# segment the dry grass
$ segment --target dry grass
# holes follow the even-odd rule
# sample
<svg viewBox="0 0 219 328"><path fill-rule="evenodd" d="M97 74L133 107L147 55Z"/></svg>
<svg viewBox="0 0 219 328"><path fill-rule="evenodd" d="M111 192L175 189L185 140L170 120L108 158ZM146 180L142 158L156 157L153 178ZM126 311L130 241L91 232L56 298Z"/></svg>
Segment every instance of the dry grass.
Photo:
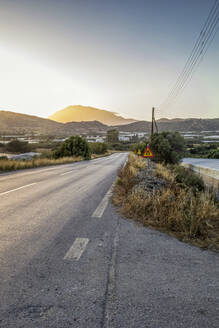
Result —
<svg viewBox="0 0 219 328"><path fill-rule="evenodd" d="M114 153L110 150L109 149L106 153L102 154L91 154L91 159L94 159L102 157L110 156L110 155Z"/></svg>
<svg viewBox="0 0 219 328"><path fill-rule="evenodd" d="M122 212L128 216L140 221L145 225L157 228L163 231L169 232L176 236L181 240L188 241L201 246L206 247L212 244L219 248L219 211L208 193L201 193L195 196L191 191L185 190L174 190L169 188L164 191L150 196L142 190L137 190L129 194L123 206Z"/></svg>
<svg viewBox="0 0 219 328"><path fill-rule="evenodd" d="M31 160L14 160L0 159L0 172L4 172L9 171L24 169L33 168L44 166L46 166L64 164L76 162L84 160L82 157L65 157L57 159L41 158L35 158ZM93 154L91 155L91 159L93 159L111 155L113 153L110 151L106 152L108 153L97 155L98 154Z"/></svg>
<svg viewBox="0 0 219 328"><path fill-rule="evenodd" d="M135 183L136 166L132 169L133 157L123 169L119 171L119 177L114 190L113 203L120 206L121 213L142 223L146 226L152 227L168 233L175 236L179 239L203 247L210 247L213 249L219 249L219 209L209 193L205 192L194 193L191 188L181 188L174 184L174 175L165 167L158 165L156 169L156 174L170 182L169 186L164 190L151 195L141 189L131 190Z"/></svg>
<svg viewBox="0 0 219 328"><path fill-rule="evenodd" d="M156 176L161 178L167 181L172 184L173 183L174 183L175 178L175 174L168 169L168 168L163 165L158 163L157 165L156 163Z"/></svg>
<svg viewBox="0 0 219 328"><path fill-rule="evenodd" d="M37 158L30 160L0 160L0 172L16 170L31 168L39 167L43 166L56 165L69 163L81 161L83 159L80 157L62 157L64 158L57 159Z"/></svg>
<svg viewBox="0 0 219 328"><path fill-rule="evenodd" d="M114 189L116 197L114 197L114 203L117 205L121 205L127 194L130 190L135 184L136 183L135 179L138 172L141 168L145 167L146 163L144 162L142 158L136 156L132 153L130 153L128 159L128 160L125 166L119 169L118 174L118 178Z"/></svg>
<svg viewBox="0 0 219 328"><path fill-rule="evenodd" d="M46 166L64 164L76 162L84 160L84 158L80 157L72 156L74 157L65 157L57 159L51 159L44 157L38 158L34 158L31 160L14 160L0 159L0 172L4 172L9 171L24 169L33 168L44 166ZM111 155L114 151L107 151L107 153L103 154L92 154L90 159L94 159ZM46 151L47 156L48 155L53 152L50 152Z"/></svg>

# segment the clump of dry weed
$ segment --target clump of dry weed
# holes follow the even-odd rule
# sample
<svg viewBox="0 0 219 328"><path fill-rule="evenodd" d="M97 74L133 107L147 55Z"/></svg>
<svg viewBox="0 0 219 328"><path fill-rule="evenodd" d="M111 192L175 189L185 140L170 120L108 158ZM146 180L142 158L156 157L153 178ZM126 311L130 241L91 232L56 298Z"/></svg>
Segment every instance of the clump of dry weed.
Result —
<svg viewBox="0 0 219 328"><path fill-rule="evenodd" d="M169 182L172 183L174 183L175 179L175 175L173 171L171 171L165 166L161 164L157 163L156 166L156 176L160 178L164 179Z"/></svg>
<svg viewBox="0 0 219 328"><path fill-rule="evenodd" d="M136 178L137 174L140 169L145 167L146 165L142 158L136 156L132 153L130 153L126 165L118 170L118 178L116 184L114 188L114 193L115 197L113 197L113 202L114 200L115 205L121 205L126 197L128 193L136 183Z"/></svg>

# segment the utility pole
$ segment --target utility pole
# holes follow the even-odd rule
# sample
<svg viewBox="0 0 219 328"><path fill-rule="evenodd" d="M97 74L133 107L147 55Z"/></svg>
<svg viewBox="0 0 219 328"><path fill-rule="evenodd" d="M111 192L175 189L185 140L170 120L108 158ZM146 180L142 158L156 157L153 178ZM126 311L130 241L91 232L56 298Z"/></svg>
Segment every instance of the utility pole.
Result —
<svg viewBox="0 0 219 328"><path fill-rule="evenodd" d="M154 107L152 107L152 119L151 132L151 138L153 136L154 132Z"/></svg>
<svg viewBox="0 0 219 328"><path fill-rule="evenodd" d="M158 132L158 129L155 118L155 109L153 106L152 111L152 117L151 132L151 138L153 136L154 132L154 126L156 128L156 132Z"/></svg>

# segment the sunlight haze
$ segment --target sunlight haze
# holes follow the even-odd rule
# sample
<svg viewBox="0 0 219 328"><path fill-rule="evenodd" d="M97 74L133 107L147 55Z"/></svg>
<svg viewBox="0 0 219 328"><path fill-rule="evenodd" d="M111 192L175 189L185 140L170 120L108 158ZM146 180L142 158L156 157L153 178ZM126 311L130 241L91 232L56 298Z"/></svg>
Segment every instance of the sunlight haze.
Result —
<svg viewBox="0 0 219 328"><path fill-rule="evenodd" d="M158 105L164 101L182 69L199 34L214 0L159 1L78 1L22 0L18 1L0 0L0 35L1 39L0 54L1 89L0 110L7 110L44 117L48 117L57 111L71 105L91 106L116 112L126 118L150 120L152 106L157 107L157 118L192 117L213 118L219 115L219 98L218 94L219 76L219 32L216 36L210 48L192 80L174 105L169 108L160 109Z"/></svg>

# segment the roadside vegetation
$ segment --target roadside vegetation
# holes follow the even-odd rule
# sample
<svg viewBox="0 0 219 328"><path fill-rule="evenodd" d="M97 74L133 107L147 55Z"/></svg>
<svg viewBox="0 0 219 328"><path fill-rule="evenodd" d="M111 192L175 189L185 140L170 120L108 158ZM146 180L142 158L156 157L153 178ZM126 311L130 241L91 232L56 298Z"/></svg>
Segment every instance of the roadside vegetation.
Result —
<svg viewBox="0 0 219 328"><path fill-rule="evenodd" d="M156 160L158 161L161 159L158 157L163 156L162 161L165 162L164 155L166 158L170 155L174 157L183 151L183 157L201 158L212 159L219 159L219 143L213 141L205 143L201 140L197 138L189 139L185 140L178 132L173 133L169 132L165 132L154 135L153 140L150 140L150 143L154 150L154 152L158 151L157 152ZM145 140L137 143L133 143L130 147L132 151L136 153L140 150L142 154L147 144L149 141ZM178 151L176 148L176 154L172 153L172 147L175 147L174 144L176 140L181 141L178 145ZM169 138L166 138L166 135L169 135ZM167 154L169 151L169 155Z"/></svg>
<svg viewBox="0 0 219 328"><path fill-rule="evenodd" d="M107 143L103 142L104 143L98 142L92 142L94 143L89 143L91 154L101 155L106 154L108 153L109 147Z"/></svg>
<svg viewBox="0 0 219 328"><path fill-rule="evenodd" d="M173 132L165 131L161 133L155 133L151 139L150 141L150 145L153 150L154 155L155 153L155 159L153 159L157 162L161 162L165 164L178 164L185 154L185 141L183 137L177 132ZM145 141L143 142L134 144L131 148L133 152L138 153L139 149L142 155L149 141Z"/></svg>
<svg viewBox="0 0 219 328"><path fill-rule="evenodd" d="M176 164L165 164L157 160L159 163L150 162L150 168L146 164L146 160L130 152L129 158L125 166L118 171L118 178L114 188L113 203L118 206L122 214L144 224L145 225L168 233L183 241L206 248L217 250L219 249L219 205L213 194L209 193L205 188L202 178L194 172ZM151 192L148 192L147 185L151 183L150 175L153 175L154 187ZM160 182L166 181L158 188ZM169 158L176 158L175 154L174 156Z"/></svg>
<svg viewBox="0 0 219 328"><path fill-rule="evenodd" d="M119 131L115 129L111 129L107 131L106 141L110 151L130 151L135 144L138 139L138 138L136 135L129 138L131 139L127 140L120 140L119 137Z"/></svg>
<svg viewBox="0 0 219 328"><path fill-rule="evenodd" d="M186 145L186 152L185 157L204 158L215 159L219 159L219 143L215 142L204 143L200 140L196 140L194 139L192 140L187 140Z"/></svg>
<svg viewBox="0 0 219 328"><path fill-rule="evenodd" d="M56 159L65 157L78 156L79 156L87 160L91 159L91 151L88 143L86 139L79 136L72 136L63 142L53 154L54 158Z"/></svg>
<svg viewBox="0 0 219 328"><path fill-rule="evenodd" d="M34 158L31 160L16 160L0 159L0 172L10 171L23 169L40 167L42 166L57 165L62 164L71 163L83 160L83 158L81 157L64 157L59 159L39 158Z"/></svg>
<svg viewBox="0 0 219 328"><path fill-rule="evenodd" d="M94 159L99 157L106 156L110 155L112 152L108 150L108 145L105 143L88 143L85 139L78 136L72 136L60 144L52 144L53 148L42 148L43 150L41 156L30 159L29 160L9 159L5 156L0 156L0 172L10 171L22 169L32 168L44 166L55 165L77 162L78 161ZM17 154L24 152L33 150L28 143L16 140L7 145L7 149ZM48 147L48 143L43 145Z"/></svg>

